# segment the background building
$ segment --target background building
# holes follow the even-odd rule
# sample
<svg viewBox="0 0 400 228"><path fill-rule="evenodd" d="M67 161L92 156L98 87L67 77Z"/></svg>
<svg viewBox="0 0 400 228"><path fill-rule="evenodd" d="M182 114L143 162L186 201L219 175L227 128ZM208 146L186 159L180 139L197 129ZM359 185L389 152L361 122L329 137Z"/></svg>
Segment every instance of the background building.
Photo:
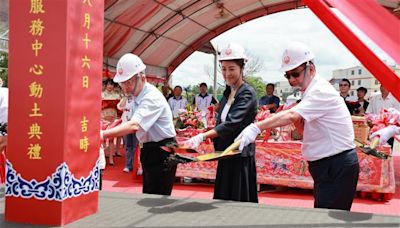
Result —
<svg viewBox="0 0 400 228"><path fill-rule="evenodd" d="M342 78L346 78L351 81L350 96L350 100L357 100L357 94L356 90L361 86L367 88L368 91L366 95L367 100L374 92L379 92L380 82L363 66L355 66L350 68L333 70L331 82L339 92L339 83ZM400 75L400 69L398 65L394 65L389 67L398 75Z"/></svg>
<svg viewBox="0 0 400 228"><path fill-rule="evenodd" d="M274 94L280 98L282 100L280 101L285 101L287 96L293 94L293 90L288 81L286 80L284 81L280 81L275 83L275 90Z"/></svg>

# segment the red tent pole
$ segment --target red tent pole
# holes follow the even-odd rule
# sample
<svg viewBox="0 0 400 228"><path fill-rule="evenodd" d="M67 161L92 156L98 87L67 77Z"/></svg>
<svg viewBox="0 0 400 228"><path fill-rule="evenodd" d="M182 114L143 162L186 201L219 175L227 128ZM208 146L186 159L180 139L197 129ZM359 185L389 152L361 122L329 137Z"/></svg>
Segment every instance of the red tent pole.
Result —
<svg viewBox="0 0 400 228"><path fill-rule="evenodd" d="M359 0L327 0L333 7L337 9L350 20L385 52L398 64L400 64L400 20L397 18L375 0L363 0L361 4Z"/></svg>
<svg viewBox="0 0 400 228"><path fill-rule="evenodd" d="M400 101L400 91L399 87L400 83L400 78L382 61L352 32L333 12L326 3L322 0L303 0L306 4L319 18L336 36L361 62L382 84L386 88L391 92L396 99Z"/></svg>

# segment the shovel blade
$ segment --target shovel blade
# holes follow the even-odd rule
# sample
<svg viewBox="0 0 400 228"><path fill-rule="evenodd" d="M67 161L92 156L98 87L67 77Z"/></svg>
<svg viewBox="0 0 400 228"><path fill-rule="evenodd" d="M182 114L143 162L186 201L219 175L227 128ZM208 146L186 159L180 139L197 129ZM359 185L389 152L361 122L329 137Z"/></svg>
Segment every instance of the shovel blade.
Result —
<svg viewBox="0 0 400 228"><path fill-rule="evenodd" d="M161 146L161 150L162 149L170 153L198 153L198 151L194 149L185 147L173 147L165 146Z"/></svg>

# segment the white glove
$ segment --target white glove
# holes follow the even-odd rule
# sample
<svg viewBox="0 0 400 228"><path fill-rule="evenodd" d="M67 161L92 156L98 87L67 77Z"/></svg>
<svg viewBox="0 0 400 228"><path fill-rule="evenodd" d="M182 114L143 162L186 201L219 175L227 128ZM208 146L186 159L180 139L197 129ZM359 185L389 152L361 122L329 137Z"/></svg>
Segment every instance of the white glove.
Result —
<svg viewBox="0 0 400 228"><path fill-rule="evenodd" d="M261 133L261 130L253 123L252 123L243 130L235 140L235 141L240 140L241 140L240 143L239 150L243 151L243 148L256 140L257 135Z"/></svg>
<svg viewBox="0 0 400 228"><path fill-rule="evenodd" d="M376 137L379 136L380 136L379 144L383 144L385 143L396 134L400 134L400 127L398 127L394 125L389 125L391 126L386 127L375 132L371 134L370 138L371 140Z"/></svg>
<svg viewBox="0 0 400 228"><path fill-rule="evenodd" d="M394 115L400 115L400 111L396 110L398 109L392 108L388 108L388 112Z"/></svg>
<svg viewBox="0 0 400 228"><path fill-rule="evenodd" d="M204 140L204 135L205 134L201 133L197 135L192 137L188 140L184 142L184 145L187 147L191 148L195 148L199 147L199 146Z"/></svg>

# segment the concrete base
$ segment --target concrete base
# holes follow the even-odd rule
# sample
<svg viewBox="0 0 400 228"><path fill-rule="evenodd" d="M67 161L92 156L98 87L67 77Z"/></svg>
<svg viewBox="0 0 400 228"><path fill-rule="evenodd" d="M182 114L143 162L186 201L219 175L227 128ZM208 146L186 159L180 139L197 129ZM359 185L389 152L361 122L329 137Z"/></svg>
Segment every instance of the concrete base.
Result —
<svg viewBox="0 0 400 228"><path fill-rule="evenodd" d="M319 209L307 209L280 207L257 204L214 200L184 199L153 195L120 193L100 192L100 212L70 224L64 227L75 227L79 228L86 227L239 227L262 228L311 227L400 227L400 217L373 214ZM4 222L4 187L0 201L0 227L4 228L15 227L34 227L25 225Z"/></svg>

